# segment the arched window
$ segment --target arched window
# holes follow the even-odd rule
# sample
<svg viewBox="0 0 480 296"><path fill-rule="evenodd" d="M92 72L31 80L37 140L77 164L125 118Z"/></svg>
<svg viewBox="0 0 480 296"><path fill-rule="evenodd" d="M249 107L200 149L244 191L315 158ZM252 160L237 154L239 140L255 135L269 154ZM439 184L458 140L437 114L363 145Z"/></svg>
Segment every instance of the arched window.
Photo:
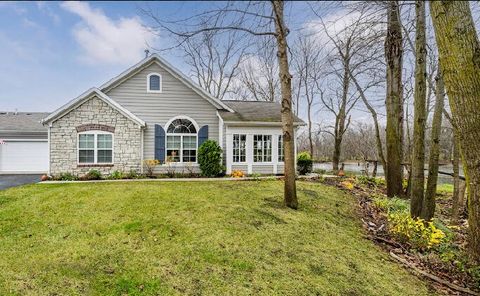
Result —
<svg viewBox="0 0 480 296"><path fill-rule="evenodd" d="M166 129L167 133L166 150L166 160L170 162L196 162L197 148L197 142L198 138L197 136L198 130L196 124L191 120L183 117L173 119L169 124L168 122Z"/></svg>
<svg viewBox="0 0 480 296"><path fill-rule="evenodd" d="M161 92L162 90L162 78L160 74L156 73L150 73L147 77L147 91L150 92Z"/></svg>

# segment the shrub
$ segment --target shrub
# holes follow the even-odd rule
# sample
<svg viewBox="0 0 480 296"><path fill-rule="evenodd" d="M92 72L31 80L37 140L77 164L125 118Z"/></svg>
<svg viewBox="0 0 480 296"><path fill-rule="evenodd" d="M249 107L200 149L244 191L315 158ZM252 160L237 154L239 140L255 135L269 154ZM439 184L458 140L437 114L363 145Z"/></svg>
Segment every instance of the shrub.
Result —
<svg viewBox="0 0 480 296"><path fill-rule="evenodd" d="M298 154L297 159L297 169L300 175L304 175L308 173L312 172L313 165L313 161L309 153L307 152L302 152Z"/></svg>
<svg viewBox="0 0 480 296"><path fill-rule="evenodd" d="M390 214L391 213L400 212L405 213L409 213L409 203L407 200L398 198L397 197L389 198L382 196L378 196L380 197L374 197L374 204L378 207L386 211Z"/></svg>
<svg viewBox="0 0 480 296"><path fill-rule="evenodd" d="M121 172L117 170L113 171L108 177L108 179L116 180L117 179L122 179L124 178L124 174Z"/></svg>
<svg viewBox="0 0 480 296"><path fill-rule="evenodd" d="M409 242L414 248L421 250L427 250L433 247L440 245L446 236L444 232L438 228L431 222L426 222L419 218L415 219L411 218L409 212L395 212L388 215L389 227L390 232L398 239L405 242Z"/></svg>
<svg viewBox="0 0 480 296"><path fill-rule="evenodd" d="M231 177L236 178L241 178L245 177L245 173L243 171L239 170L233 170L231 174Z"/></svg>
<svg viewBox="0 0 480 296"><path fill-rule="evenodd" d="M92 169L85 175L85 179L88 180L98 180L102 179L102 174L97 170Z"/></svg>
<svg viewBox="0 0 480 296"><path fill-rule="evenodd" d="M211 140L207 140L199 147L198 152L198 160L199 166L203 176L210 177L215 177L220 175L224 169L224 167L221 162L222 152L221 148L216 141Z"/></svg>
<svg viewBox="0 0 480 296"><path fill-rule="evenodd" d="M151 177L152 175L153 177L153 171L156 166L160 164L160 161L156 159L147 159L149 160L144 160L144 168L145 166L147 176Z"/></svg>
<svg viewBox="0 0 480 296"><path fill-rule="evenodd" d="M66 172L68 173L61 173L61 174L57 176L52 178L53 180L62 181L74 181L80 179L75 175L72 174L72 173Z"/></svg>
<svg viewBox="0 0 480 296"><path fill-rule="evenodd" d="M130 170L128 174L125 175L125 178L130 179L137 179L141 177L142 176L138 174L137 171L136 171L132 169L133 170Z"/></svg>

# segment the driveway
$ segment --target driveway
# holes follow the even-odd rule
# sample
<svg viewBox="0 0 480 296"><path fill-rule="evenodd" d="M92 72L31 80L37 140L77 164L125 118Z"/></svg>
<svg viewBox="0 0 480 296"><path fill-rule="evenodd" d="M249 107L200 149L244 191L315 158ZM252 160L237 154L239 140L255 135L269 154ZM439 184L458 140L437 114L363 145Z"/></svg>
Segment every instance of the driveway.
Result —
<svg viewBox="0 0 480 296"><path fill-rule="evenodd" d="M0 175L0 190L6 189L8 188L22 185L27 184L39 182L41 179L41 175Z"/></svg>

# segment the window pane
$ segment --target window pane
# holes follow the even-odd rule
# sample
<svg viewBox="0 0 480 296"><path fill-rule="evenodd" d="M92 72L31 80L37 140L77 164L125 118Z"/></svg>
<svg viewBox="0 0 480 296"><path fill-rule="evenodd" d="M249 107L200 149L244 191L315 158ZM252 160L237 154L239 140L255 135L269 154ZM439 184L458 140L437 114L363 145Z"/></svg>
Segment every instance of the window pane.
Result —
<svg viewBox="0 0 480 296"><path fill-rule="evenodd" d="M167 150L167 161L172 162L179 162L180 160L180 150Z"/></svg>
<svg viewBox="0 0 480 296"><path fill-rule="evenodd" d="M94 150L79 150L79 163L94 163Z"/></svg>
<svg viewBox="0 0 480 296"><path fill-rule="evenodd" d="M111 149L112 147L112 135L110 134L98 134L97 137L97 148L100 149L104 148Z"/></svg>
<svg viewBox="0 0 480 296"><path fill-rule="evenodd" d="M167 133L195 133L197 132L195 127L192 122L186 119L176 119L168 126L167 131Z"/></svg>
<svg viewBox="0 0 480 296"><path fill-rule="evenodd" d="M197 141L196 136L183 136L183 148L185 149L189 148L192 149L196 149L197 145Z"/></svg>
<svg viewBox="0 0 480 296"><path fill-rule="evenodd" d="M150 90L152 90L156 91L160 90L160 77L157 75L151 75L149 79L150 79Z"/></svg>
<svg viewBox="0 0 480 296"><path fill-rule="evenodd" d="M167 149L180 149L181 147L181 136L167 136Z"/></svg>
<svg viewBox="0 0 480 296"><path fill-rule="evenodd" d="M112 150L98 150L97 153L97 162L100 163L112 163Z"/></svg>
<svg viewBox="0 0 480 296"><path fill-rule="evenodd" d="M79 137L79 148L89 148L93 149L94 147L94 135L92 134L80 134Z"/></svg>
<svg viewBox="0 0 480 296"><path fill-rule="evenodd" d="M236 162L245 162L246 160L246 135L234 134L233 137L233 161Z"/></svg>
<svg viewBox="0 0 480 296"><path fill-rule="evenodd" d="M196 160L196 150L183 150L183 162L195 162Z"/></svg>
<svg viewBox="0 0 480 296"><path fill-rule="evenodd" d="M284 155L283 140L283 136L281 135L279 136L278 137L278 160L279 162L283 162L284 160Z"/></svg>

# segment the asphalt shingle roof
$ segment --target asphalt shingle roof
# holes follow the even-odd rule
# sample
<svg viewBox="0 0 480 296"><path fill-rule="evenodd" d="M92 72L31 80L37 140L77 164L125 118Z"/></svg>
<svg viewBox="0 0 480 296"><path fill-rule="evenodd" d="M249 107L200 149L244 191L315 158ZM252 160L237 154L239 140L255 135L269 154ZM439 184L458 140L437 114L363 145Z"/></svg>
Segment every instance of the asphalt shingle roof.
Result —
<svg viewBox="0 0 480 296"><path fill-rule="evenodd" d="M0 111L0 131L25 132L46 132L48 129L39 122L50 113L36 112L4 112Z"/></svg>
<svg viewBox="0 0 480 296"><path fill-rule="evenodd" d="M245 122L281 122L281 105L276 102L254 101L229 101L225 100L221 101L236 112L232 113L227 111L221 111L220 114L224 121ZM294 123L304 123L304 121L298 117L294 115Z"/></svg>

